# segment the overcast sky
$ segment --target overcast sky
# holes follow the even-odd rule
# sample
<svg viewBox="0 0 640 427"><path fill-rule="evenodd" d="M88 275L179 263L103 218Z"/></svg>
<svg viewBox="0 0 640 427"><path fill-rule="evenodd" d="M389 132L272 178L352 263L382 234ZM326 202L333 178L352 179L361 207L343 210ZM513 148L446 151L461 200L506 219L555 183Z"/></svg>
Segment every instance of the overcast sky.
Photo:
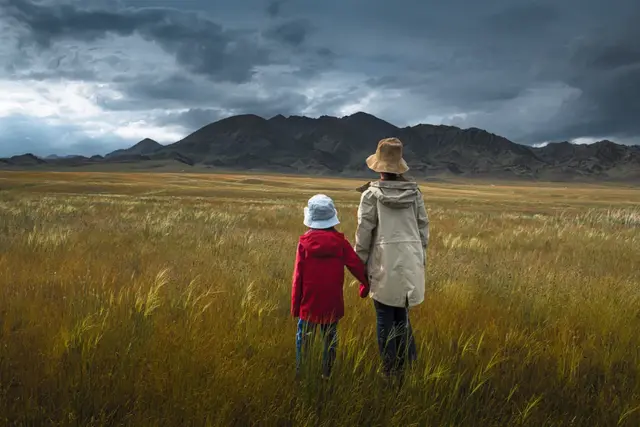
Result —
<svg viewBox="0 0 640 427"><path fill-rule="evenodd" d="M0 0L0 157L29 151L42 155L53 153L96 154L131 145L147 136L164 143L173 142L211 121L235 114L252 113L268 118L276 114L317 116L325 114L341 116L364 110L399 126L427 123L483 128L524 144L569 140L585 142L606 138L625 143L640 142L640 0L265 0L83 0L67 1Z"/></svg>

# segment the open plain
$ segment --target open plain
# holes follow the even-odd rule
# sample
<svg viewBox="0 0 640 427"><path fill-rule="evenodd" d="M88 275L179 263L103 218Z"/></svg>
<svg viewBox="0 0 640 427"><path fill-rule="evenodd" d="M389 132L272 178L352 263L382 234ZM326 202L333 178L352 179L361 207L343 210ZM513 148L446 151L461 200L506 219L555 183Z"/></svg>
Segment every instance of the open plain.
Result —
<svg viewBox="0 0 640 427"><path fill-rule="evenodd" d="M328 383L310 374L299 383L294 381L294 321L289 314L291 276L297 238L303 232L302 209L311 195L322 192L337 200L342 231L353 241L361 181L279 176L215 174L0 172L0 425L127 425L304 425L325 426L376 425L467 426L640 426L640 188L576 184L424 183L422 188L431 222L426 302L410 313L418 341L419 360L400 391L387 388L378 375L374 311L370 300L360 300L350 277L345 281L346 315L339 327L338 364Z"/></svg>

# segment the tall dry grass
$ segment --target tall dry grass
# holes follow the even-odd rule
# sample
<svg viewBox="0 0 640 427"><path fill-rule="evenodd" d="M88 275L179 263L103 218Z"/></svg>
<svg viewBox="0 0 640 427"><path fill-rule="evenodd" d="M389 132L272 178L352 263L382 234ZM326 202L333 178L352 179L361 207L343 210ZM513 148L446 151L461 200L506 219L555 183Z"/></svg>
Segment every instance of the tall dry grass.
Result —
<svg viewBox="0 0 640 427"><path fill-rule="evenodd" d="M419 360L401 391L387 388L376 373L378 368L372 303L358 299L356 287L347 280L347 313L339 328L340 343L337 367L329 383L310 375L300 383L293 381L295 323L289 316L290 282L296 238L302 231L301 214L304 201L319 190L336 198L346 234L353 237L358 194L350 189L358 184L346 181L206 175L32 174L0 174L0 425L76 425L424 425L637 426L640 422L640 191L632 189L546 186L540 187L445 184L423 186L431 222L427 300L411 314L419 345Z"/></svg>

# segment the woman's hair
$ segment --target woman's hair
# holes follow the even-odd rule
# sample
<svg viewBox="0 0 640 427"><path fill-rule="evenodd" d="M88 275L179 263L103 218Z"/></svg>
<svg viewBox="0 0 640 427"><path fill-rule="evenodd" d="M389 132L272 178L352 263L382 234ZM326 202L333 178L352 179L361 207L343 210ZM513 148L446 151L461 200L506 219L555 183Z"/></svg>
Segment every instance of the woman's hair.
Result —
<svg viewBox="0 0 640 427"><path fill-rule="evenodd" d="M389 173L384 172L386 173L381 173L382 179L388 181L407 181L405 177L401 174Z"/></svg>

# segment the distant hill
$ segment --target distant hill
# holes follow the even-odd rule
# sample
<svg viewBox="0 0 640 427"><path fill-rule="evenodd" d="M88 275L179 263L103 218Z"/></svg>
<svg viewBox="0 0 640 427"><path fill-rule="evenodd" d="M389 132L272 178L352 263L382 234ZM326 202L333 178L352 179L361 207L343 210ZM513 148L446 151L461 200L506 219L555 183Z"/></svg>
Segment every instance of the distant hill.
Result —
<svg viewBox="0 0 640 427"><path fill-rule="evenodd" d="M13 166L34 166L41 165L46 163L44 160L30 153L26 153L28 154L18 155L7 159L3 159L5 164Z"/></svg>
<svg viewBox="0 0 640 427"><path fill-rule="evenodd" d="M151 154L163 148L163 146L154 140L147 138L126 149L117 150L106 155L105 157L106 159L125 156L131 156L146 155Z"/></svg>
<svg viewBox="0 0 640 427"><path fill-rule="evenodd" d="M463 129L451 126L421 124L416 126L399 128L370 114L360 112L343 118L324 116L316 119L298 116L287 117L280 115L267 119L254 115L240 115L221 120L203 127L178 142L164 146L151 139L144 139L128 149L115 151L102 158L85 159L85 163L152 164L167 163L230 170L247 170L310 174L357 175L368 174L364 161L374 151L379 140L386 137L398 136L405 143L405 156L412 170L410 174L415 177L448 176L499 178L509 179L516 178L551 180L627 180L640 181L640 148L620 145L610 141L603 141L588 145L575 145L567 142L553 143L539 149L515 143L505 138L477 128ZM60 158L45 161L50 167L62 166Z"/></svg>
<svg viewBox="0 0 640 427"><path fill-rule="evenodd" d="M66 159L81 158L85 158L84 156L78 155L67 155L61 156L53 154L44 158L45 161L54 160Z"/></svg>
<svg viewBox="0 0 640 427"><path fill-rule="evenodd" d="M545 163L545 168L541 171L543 175L548 175L560 178L578 175L587 176L603 176L614 179L640 179L640 151L638 147L621 145L605 140L590 144L575 145L568 142L552 143L542 148L537 148L533 150Z"/></svg>

